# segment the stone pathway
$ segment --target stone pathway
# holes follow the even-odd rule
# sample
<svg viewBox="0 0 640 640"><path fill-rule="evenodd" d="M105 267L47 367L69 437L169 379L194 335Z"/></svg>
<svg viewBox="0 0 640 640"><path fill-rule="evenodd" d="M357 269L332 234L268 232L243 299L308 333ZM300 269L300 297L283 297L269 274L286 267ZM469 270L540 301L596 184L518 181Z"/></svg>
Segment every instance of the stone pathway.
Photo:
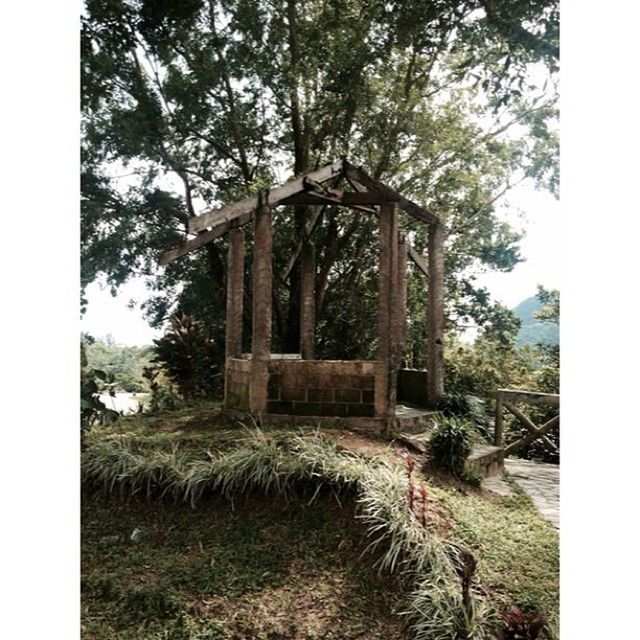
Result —
<svg viewBox="0 0 640 640"><path fill-rule="evenodd" d="M506 471L513 477L516 482L531 498L541 514L559 529L559 465L531 461L514 458L506 458L504 462Z"/></svg>

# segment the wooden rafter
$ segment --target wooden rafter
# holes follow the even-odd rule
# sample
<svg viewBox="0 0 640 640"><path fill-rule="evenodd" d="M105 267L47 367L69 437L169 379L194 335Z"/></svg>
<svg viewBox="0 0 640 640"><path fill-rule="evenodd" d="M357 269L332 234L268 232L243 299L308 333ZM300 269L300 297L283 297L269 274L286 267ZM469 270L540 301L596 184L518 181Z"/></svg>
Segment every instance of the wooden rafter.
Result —
<svg viewBox="0 0 640 640"><path fill-rule="evenodd" d="M428 265L426 261L423 257L413 246L409 244L408 247L408 255L424 275L428 278L429 276L429 272Z"/></svg>
<svg viewBox="0 0 640 640"><path fill-rule="evenodd" d="M260 193L218 209L213 210L189 220L189 231L194 233L209 227L231 221L245 214L253 212L259 205ZM286 198L304 190L304 179L311 179L319 183L325 182L338 175L342 172L342 161L337 161L310 173L305 176L301 176L290 181L279 187L269 190L266 195L266 203L270 206L275 206Z"/></svg>
<svg viewBox="0 0 640 640"><path fill-rule="evenodd" d="M195 237L188 240L180 246L168 250L163 253L159 260L159 265L166 265L187 254L194 250L203 246L224 235L234 226L241 226L251 220L251 214L246 214L232 223L226 222L218 225L209 230L201 232Z"/></svg>
<svg viewBox="0 0 640 640"><path fill-rule="evenodd" d="M432 212L420 206L404 197L388 186L381 182L372 178L360 168L344 160L343 162L345 175L349 181L358 183L370 191L379 191L386 199L386 201L394 201L398 203L399 207L417 219L431 224L440 222L438 217Z"/></svg>

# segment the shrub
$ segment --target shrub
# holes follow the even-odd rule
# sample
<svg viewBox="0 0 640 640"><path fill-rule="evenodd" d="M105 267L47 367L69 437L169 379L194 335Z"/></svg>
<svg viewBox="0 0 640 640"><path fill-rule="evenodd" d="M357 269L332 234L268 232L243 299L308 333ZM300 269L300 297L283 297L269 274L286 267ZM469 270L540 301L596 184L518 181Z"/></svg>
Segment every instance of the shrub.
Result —
<svg viewBox="0 0 640 640"><path fill-rule="evenodd" d="M184 314L171 318L170 327L162 338L154 340L155 355L153 362L161 364L170 379L177 387L185 400L194 400L198 398L212 397L221 388L220 349L209 336L203 324L191 316Z"/></svg>
<svg viewBox="0 0 640 640"><path fill-rule="evenodd" d="M438 407L445 417L449 417L466 419L474 423L478 431L486 441L490 439L490 427L492 420L491 416L487 413L487 404L485 400L479 397L462 393L449 393L442 398Z"/></svg>
<svg viewBox="0 0 640 640"><path fill-rule="evenodd" d="M165 378L160 369L153 367L145 367L143 371L143 376L149 385L150 395L149 412L153 414L161 411L178 409L184 404L182 399L173 386Z"/></svg>
<svg viewBox="0 0 640 640"><path fill-rule="evenodd" d="M435 427L430 440L430 447L433 461L435 466L457 477L462 477L466 460L472 449L472 440L471 429L468 423L451 417L442 419Z"/></svg>

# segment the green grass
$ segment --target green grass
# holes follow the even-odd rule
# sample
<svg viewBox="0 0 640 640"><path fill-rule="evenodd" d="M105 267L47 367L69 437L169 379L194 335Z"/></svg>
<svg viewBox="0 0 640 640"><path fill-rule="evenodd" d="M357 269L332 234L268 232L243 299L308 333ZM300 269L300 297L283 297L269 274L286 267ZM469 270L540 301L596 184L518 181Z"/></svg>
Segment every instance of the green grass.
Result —
<svg viewBox="0 0 640 640"><path fill-rule="evenodd" d="M436 491L438 497L450 509L455 525L455 536L471 550L479 560L478 577L480 584L489 591L497 606L516 605L526 611L540 611L547 617L552 636L558 635L559 578L559 537L554 527L540 516L528 496L521 491L515 483L511 483L515 493L512 497L490 499L477 492L470 491L463 494L451 487L439 487Z"/></svg>
<svg viewBox="0 0 640 640"><path fill-rule="evenodd" d="M205 501L195 510L186 505L116 499L93 495L83 500L82 569L82 601L84 637L105 640L114 638L192 640L203 638L312 639L364 638L408 638L397 615L403 590L395 582L372 569L370 562L361 557L365 539L363 528L354 517L352 503L339 504L330 496L320 496L313 504L249 497L232 505L222 500ZM134 529L140 529L140 539L136 544L129 539Z"/></svg>

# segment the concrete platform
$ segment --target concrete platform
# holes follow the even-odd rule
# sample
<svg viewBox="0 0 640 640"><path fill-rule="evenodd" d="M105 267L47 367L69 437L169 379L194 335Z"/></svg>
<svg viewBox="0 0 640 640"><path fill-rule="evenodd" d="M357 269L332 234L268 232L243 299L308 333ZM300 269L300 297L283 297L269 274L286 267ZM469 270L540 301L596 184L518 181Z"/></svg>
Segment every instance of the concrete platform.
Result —
<svg viewBox="0 0 640 640"><path fill-rule="evenodd" d="M344 428L380 430L384 427L384 419L374 417L344 416L306 416L300 415L263 413L258 421L267 424L281 424L318 425L331 427ZM431 428L440 414L436 411L410 405L398 404L396 408L396 413L394 423L392 427L396 433L409 434L422 434ZM250 415L246 412L226 408L225 413L231 417L240 420L248 420Z"/></svg>
<svg viewBox="0 0 640 640"><path fill-rule="evenodd" d="M497 475L502 473L504 469L504 447L488 445L476 445L467 459L465 469L482 477L487 477Z"/></svg>

